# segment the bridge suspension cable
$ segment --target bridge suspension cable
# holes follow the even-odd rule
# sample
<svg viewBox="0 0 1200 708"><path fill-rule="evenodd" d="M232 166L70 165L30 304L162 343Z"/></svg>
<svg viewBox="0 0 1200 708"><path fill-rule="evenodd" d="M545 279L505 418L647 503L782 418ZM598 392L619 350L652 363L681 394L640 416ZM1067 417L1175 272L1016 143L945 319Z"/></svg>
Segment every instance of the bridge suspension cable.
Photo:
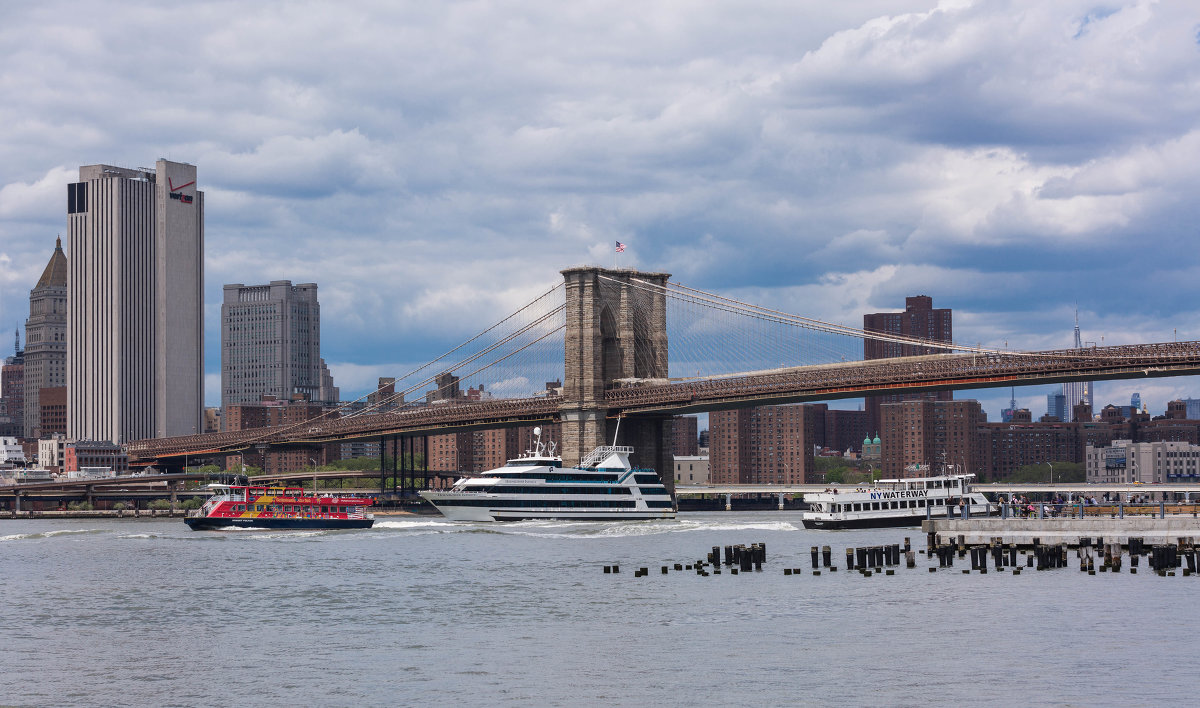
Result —
<svg viewBox="0 0 1200 708"><path fill-rule="evenodd" d="M864 358L865 341L886 343L892 357L957 352L982 356L1018 358L1026 357L1074 359L1091 356L1088 350L1067 350L1033 353L920 338L893 332L881 332L828 322L750 303L676 282L662 285L634 277L627 286L644 294L643 302L634 301L639 314L652 294L664 297L668 304L671 379L688 379L719 375L730 375L750 369L771 370L793 366L858 361ZM621 281L602 274L600 278L616 288Z"/></svg>

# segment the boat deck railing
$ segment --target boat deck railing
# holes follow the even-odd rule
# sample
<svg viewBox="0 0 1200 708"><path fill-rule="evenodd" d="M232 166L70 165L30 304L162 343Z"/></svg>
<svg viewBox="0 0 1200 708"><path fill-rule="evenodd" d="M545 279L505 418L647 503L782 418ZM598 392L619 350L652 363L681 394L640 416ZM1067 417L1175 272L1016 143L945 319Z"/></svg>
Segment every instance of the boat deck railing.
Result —
<svg viewBox="0 0 1200 708"><path fill-rule="evenodd" d="M613 446L599 446L580 461L580 468L586 468L593 467L611 455L619 453L630 454L634 453L634 448L630 446Z"/></svg>

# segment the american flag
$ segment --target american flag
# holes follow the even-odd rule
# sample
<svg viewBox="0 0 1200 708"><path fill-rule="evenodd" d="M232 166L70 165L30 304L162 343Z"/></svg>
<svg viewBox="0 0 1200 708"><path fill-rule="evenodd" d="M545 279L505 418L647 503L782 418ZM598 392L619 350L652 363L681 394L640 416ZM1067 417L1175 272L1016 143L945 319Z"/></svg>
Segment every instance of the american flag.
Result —
<svg viewBox="0 0 1200 708"><path fill-rule="evenodd" d="M624 253L626 246L622 242L616 240L616 253Z"/></svg>

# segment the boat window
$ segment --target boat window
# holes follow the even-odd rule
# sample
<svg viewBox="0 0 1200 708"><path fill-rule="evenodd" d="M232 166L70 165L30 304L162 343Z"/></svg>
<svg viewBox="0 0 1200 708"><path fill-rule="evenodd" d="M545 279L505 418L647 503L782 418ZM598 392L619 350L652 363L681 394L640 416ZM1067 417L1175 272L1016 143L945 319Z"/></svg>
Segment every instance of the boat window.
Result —
<svg viewBox="0 0 1200 708"><path fill-rule="evenodd" d="M661 480L657 474L635 474L634 479L637 484L647 484L652 485L657 484L661 484Z"/></svg>
<svg viewBox="0 0 1200 708"><path fill-rule="evenodd" d="M872 510L880 510L880 503L878 502L872 502Z"/></svg>

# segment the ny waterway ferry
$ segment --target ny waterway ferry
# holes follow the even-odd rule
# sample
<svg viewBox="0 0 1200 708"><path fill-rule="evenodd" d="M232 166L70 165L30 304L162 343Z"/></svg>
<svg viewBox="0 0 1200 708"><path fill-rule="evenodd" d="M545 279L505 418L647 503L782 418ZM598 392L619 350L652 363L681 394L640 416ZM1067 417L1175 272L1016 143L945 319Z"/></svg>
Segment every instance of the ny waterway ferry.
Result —
<svg viewBox="0 0 1200 708"><path fill-rule="evenodd" d="M511 521L540 519L563 520L644 520L677 518L674 500L655 470L634 468L628 459L635 449L625 446L600 446L582 460L579 466L565 468L552 443L547 447L542 442L537 428L534 449L498 468L458 480L449 490L421 490L420 495L431 503L448 519L459 521Z"/></svg>
<svg viewBox="0 0 1200 708"><path fill-rule="evenodd" d="M306 493L302 488L209 484L206 488L211 495L202 507L184 518L186 524L195 531L228 528L280 529L352 529L371 528L375 517L365 509L373 503L370 498L324 494Z"/></svg>
<svg viewBox="0 0 1200 708"><path fill-rule="evenodd" d="M970 481L975 474L952 474L931 477L879 480L873 486L854 489L805 494L804 499L810 509L802 514L802 523L806 529L837 529L916 526L929 515L943 517L948 514L959 517L967 506L971 516L992 514L994 510L982 493L970 491Z"/></svg>

